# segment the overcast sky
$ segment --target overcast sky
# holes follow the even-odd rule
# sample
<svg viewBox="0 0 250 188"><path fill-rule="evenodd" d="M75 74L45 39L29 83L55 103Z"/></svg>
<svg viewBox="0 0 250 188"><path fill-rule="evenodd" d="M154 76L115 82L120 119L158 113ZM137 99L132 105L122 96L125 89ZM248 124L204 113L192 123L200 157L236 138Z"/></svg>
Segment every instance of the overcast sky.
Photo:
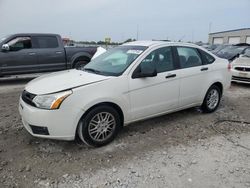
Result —
<svg viewBox="0 0 250 188"><path fill-rule="evenodd" d="M60 34L64 37L69 37L75 40L104 40L105 37L111 37L113 41L123 41L129 38L136 38L138 29L138 35L140 40L153 39L165 39L191 41L202 41L207 42L209 29L209 23L211 23L211 32L241 28L250 27L250 0L0 0L0 37L13 33L26 32L43 32L56 33Z"/></svg>

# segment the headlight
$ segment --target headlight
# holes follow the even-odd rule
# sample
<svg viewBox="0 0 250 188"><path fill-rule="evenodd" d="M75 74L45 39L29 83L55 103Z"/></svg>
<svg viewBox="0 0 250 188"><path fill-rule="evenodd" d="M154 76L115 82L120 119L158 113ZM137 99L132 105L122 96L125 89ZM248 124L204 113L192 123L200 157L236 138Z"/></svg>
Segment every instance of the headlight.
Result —
<svg viewBox="0 0 250 188"><path fill-rule="evenodd" d="M52 110L54 109L58 109L63 101L70 95L72 94L72 91L70 90L62 92L46 95L38 95L33 99L33 103L39 108Z"/></svg>

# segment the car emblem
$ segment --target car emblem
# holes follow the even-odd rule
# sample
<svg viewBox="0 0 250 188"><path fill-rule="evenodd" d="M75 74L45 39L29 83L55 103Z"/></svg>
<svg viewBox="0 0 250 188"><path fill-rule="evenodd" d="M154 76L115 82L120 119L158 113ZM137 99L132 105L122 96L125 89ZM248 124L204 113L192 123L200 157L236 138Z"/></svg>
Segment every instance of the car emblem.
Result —
<svg viewBox="0 0 250 188"><path fill-rule="evenodd" d="M243 71L246 71L246 68L244 66Z"/></svg>

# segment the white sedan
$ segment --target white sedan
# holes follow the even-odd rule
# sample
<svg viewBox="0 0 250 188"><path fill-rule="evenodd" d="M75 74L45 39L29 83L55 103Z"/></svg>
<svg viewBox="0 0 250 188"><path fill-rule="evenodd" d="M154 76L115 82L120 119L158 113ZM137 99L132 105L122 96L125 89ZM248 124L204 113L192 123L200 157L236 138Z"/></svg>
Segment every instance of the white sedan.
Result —
<svg viewBox="0 0 250 188"><path fill-rule="evenodd" d="M87 144L93 146L102 146L112 141L123 126L133 122L196 106L200 106L204 112L212 112L216 110L220 102L223 91L230 86L231 78L231 73L228 67L228 61L217 57L209 52L195 45L182 43L154 41L138 41L124 44L118 47L111 49L94 59L81 70L70 70L58 72L37 78L28 83L20 98L20 103L19 108L23 123L28 132L34 136L53 139L72 140L78 137Z"/></svg>
<svg viewBox="0 0 250 188"><path fill-rule="evenodd" d="M250 47L244 51L242 55L241 55L232 62L232 80L233 82L246 83L250 83Z"/></svg>

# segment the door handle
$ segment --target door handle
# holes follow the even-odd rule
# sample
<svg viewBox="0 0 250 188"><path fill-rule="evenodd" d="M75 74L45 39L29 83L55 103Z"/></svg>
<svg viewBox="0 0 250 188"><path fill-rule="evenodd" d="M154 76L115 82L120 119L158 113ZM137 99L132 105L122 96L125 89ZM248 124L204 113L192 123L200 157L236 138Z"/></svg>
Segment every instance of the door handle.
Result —
<svg viewBox="0 0 250 188"><path fill-rule="evenodd" d="M35 55L37 54L34 52L30 52L29 54L30 56Z"/></svg>
<svg viewBox="0 0 250 188"><path fill-rule="evenodd" d="M62 52L60 51L58 51L54 53L58 54L62 54Z"/></svg>
<svg viewBox="0 0 250 188"><path fill-rule="evenodd" d="M203 71L207 71L208 69L208 67L204 67L199 70Z"/></svg>
<svg viewBox="0 0 250 188"><path fill-rule="evenodd" d="M169 75L165 76L166 79L176 77L176 74L167 74Z"/></svg>

